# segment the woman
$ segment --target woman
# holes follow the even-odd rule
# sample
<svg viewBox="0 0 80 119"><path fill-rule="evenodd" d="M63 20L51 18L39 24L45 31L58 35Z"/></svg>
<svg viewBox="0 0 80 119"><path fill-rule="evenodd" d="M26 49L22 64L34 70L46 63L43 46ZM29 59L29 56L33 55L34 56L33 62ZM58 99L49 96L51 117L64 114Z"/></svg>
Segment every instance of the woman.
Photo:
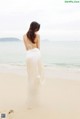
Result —
<svg viewBox="0 0 80 119"><path fill-rule="evenodd" d="M40 45L40 38L39 34L36 33L38 32L40 28L40 24L34 21L30 24L30 27L28 31L23 37L25 47L27 51L26 63L27 65L28 81L29 82L28 87L28 104L30 108L36 103L37 96L39 88L40 82L42 81L43 77L43 65L41 60Z"/></svg>

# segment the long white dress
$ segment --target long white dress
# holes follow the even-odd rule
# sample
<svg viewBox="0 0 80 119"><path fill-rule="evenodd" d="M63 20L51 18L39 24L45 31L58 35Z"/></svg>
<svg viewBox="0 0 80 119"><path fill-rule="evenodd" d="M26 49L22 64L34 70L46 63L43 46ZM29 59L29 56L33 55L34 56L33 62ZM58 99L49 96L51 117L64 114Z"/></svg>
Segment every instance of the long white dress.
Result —
<svg viewBox="0 0 80 119"><path fill-rule="evenodd" d="M41 56L41 53L39 49L38 48L35 48L28 50L27 53L26 61L27 65L28 81L28 106L32 107L34 104L35 106L35 104L37 101L38 93L40 85L43 81L44 76L43 69L43 64Z"/></svg>

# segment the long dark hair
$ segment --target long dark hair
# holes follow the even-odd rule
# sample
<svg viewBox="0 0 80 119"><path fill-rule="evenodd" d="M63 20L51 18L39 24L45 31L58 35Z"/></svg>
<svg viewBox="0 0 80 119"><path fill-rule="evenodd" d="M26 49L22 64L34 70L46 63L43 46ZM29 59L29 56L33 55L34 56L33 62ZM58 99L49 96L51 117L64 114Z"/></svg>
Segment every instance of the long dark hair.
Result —
<svg viewBox="0 0 80 119"><path fill-rule="evenodd" d="M34 21L30 24L30 26L28 32L26 34L29 39L32 43L35 43L34 40L36 36L35 32L37 32L40 28L40 24Z"/></svg>

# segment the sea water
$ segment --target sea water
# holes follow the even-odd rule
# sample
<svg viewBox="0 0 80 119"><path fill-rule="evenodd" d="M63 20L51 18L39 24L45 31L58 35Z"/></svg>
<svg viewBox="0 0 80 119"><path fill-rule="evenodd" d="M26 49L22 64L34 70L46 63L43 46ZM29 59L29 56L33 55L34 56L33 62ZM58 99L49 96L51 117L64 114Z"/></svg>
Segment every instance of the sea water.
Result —
<svg viewBox="0 0 80 119"><path fill-rule="evenodd" d="M75 67L80 68L80 41L53 41L45 40L41 40L41 46L40 48L43 62L45 66L53 66L57 65L55 66L71 67ZM0 65L4 65L17 66L21 66L25 67L26 56L26 52L27 52L24 45L23 41L1 41L0 44Z"/></svg>

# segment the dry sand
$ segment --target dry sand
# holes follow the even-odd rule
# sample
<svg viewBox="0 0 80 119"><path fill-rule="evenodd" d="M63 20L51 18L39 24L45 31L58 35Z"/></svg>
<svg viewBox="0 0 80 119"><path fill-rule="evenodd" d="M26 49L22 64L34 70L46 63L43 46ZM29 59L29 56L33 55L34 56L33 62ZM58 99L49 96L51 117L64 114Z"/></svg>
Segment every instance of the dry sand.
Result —
<svg viewBox="0 0 80 119"><path fill-rule="evenodd" d="M61 68L45 67L45 79L43 84L41 85L39 95L39 105L38 105L31 109L27 109L27 77L25 69L20 72L14 71L0 71L0 112L4 112L8 113L10 109L14 110L14 114L13 119L80 119L80 70L78 70L78 71L67 68Z"/></svg>

